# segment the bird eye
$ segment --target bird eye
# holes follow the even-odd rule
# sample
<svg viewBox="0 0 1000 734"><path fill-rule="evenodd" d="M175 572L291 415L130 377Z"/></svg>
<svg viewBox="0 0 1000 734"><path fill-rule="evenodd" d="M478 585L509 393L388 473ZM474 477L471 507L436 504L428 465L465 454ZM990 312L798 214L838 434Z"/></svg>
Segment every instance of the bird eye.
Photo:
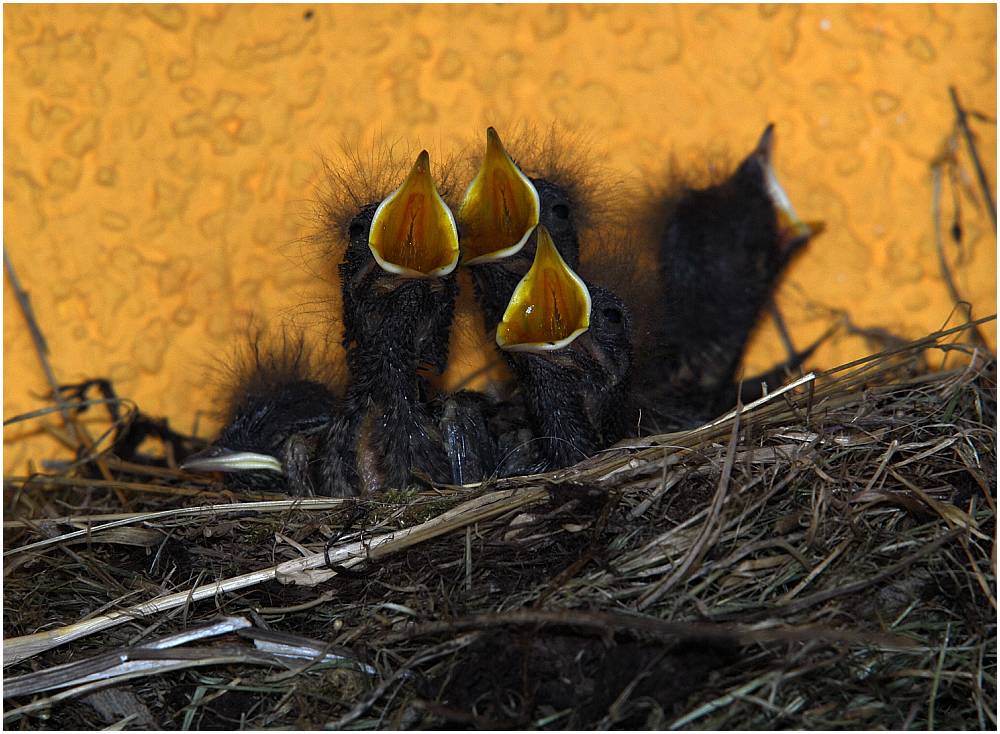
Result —
<svg viewBox="0 0 1000 734"><path fill-rule="evenodd" d="M569 209L567 205L563 204L554 204L551 209L552 212L557 218L565 220L569 218Z"/></svg>
<svg viewBox="0 0 1000 734"><path fill-rule="evenodd" d="M610 307L603 309L602 314L611 324L618 324L622 323L623 315L619 309Z"/></svg>
<svg viewBox="0 0 1000 734"><path fill-rule="evenodd" d="M364 233L365 229L364 225L359 221L355 220L350 225L348 231L349 239L354 240L360 238Z"/></svg>

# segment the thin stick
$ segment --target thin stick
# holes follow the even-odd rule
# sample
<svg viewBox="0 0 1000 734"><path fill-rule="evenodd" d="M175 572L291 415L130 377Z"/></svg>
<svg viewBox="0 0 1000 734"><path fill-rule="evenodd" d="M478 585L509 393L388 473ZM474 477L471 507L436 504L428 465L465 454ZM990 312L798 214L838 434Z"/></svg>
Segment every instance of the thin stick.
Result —
<svg viewBox="0 0 1000 734"><path fill-rule="evenodd" d="M748 625L666 620L650 616L611 611L522 609L518 609L495 613L484 613L462 618L418 624L387 636L382 642L389 643L425 636L511 626L568 626L602 631L617 630L631 630L648 634L654 637L724 641L737 641L743 645L775 641L807 641L818 640L877 645L881 647L906 649L914 647L916 643L904 636L877 632L862 632L815 625L760 628Z"/></svg>
<svg viewBox="0 0 1000 734"><path fill-rule="evenodd" d="M696 540L682 561L670 576L660 581L651 589L642 595L637 604L638 609L642 610L653 604L675 585L689 576L691 571L700 564L710 543L714 543L720 531L718 521L728 489L735 457L740 427L740 411L743 406L738 404L732 426L731 435L717 489L711 505L709 515Z"/></svg>
<svg viewBox="0 0 1000 734"><path fill-rule="evenodd" d="M956 115L956 121L966 143L976 171L983 197L986 201L995 231L997 226L997 214L996 205L993 199L990 187L975 144L971 130L968 125L967 113L960 103L954 86L950 86L949 91Z"/></svg>
<svg viewBox="0 0 1000 734"><path fill-rule="evenodd" d="M63 400L59 388L59 383L48 359L49 351L48 346L35 317L29 294L22 288L4 244L3 254L4 264L12 288L21 308L33 340L38 357L52 392L52 397L58 406L66 427L72 438L80 443L88 452L95 444L83 425L77 423L68 402ZM98 456L95 461L103 476L109 480L113 478L102 459ZM126 498L116 490L120 501L123 505L128 506Z"/></svg>
<svg viewBox="0 0 1000 734"><path fill-rule="evenodd" d="M941 274L953 302L957 306L964 305L967 320L972 321L971 304L963 298L958 291L945 256L943 241L941 234L941 210L940 206L941 190L941 168L942 164L939 162L932 165L932 213L935 243ZM988 351L988 344L977 326L973 324L970 328L975 341L982 347Z"/></svg>
<svg viewBox="0 0 1000 734"><path fill-rule="evenodd" d="M38 325L28 292L23 289L17 276L4 244L3 252L4 264L14 294L20 306L33 340L38 357L53 394L53 398L59 407L68 428L73 431L72 418L69 403L63 400L58 389L59 385L48 358L49 352L47 342Z"/></svg>
<svg viewBox="0 0 1000 734"><path fill-rule="evenodd" d="M869 578L842 585L836 588L826 590L792 603L775 607L774 612L779 612L785 614L791 614L814 605L828 600L859 591L869 586L878 584L892 577L922 558L934 552L943 545L959 536L962 530L957 529L940 536L925 545L915 553L888 567L883 571Z"/></svg>
<svg viewBox="0 0 1000 734"><path fill-rule="evenodd" d="M183 508L176 508L160 511L144 513L134 513L113 521L39 541L3 552L5 557L38 549L84 536L93 536L101 531L132 524L171 517L225 514L233 512L273 512L293 509L312 510L336 509L346 501L342 499L308 499L301 498L292 500L233 503ZM34 522L46 522L46 518L39 518Z"/></svg>
<svg viewBox="0 0 1000 734"><path fill-rule="evenodd" d="M785 348L790 362L796 360L798 355L790 334L777 302L773 298L768 302L768 307L773 321Z"/></svg>

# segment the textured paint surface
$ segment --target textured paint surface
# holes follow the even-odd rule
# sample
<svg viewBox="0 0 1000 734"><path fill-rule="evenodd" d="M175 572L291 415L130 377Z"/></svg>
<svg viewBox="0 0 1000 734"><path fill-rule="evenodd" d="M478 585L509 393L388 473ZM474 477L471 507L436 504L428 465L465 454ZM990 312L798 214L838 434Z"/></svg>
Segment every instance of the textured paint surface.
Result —
<svg viewBox="0 0 1000 734"><path fill-rule="evenodd" d="M251 317L321 326L338 301L313 252L299 244L312 229L311 206L321 174L319 159L344 144L362 146L373 139L404 140L407 150L446 151L482 135L486 127L526 122L545 129L554 122L592 138L610 170L626 178L661 172L672 153L682 165L710 152L747 153L768 120L777 123L779 174L800 216L827 221L827 231L793 267L778 298L799 345L822 333L830 320L820 305L847 310L854 321L916 338L946 322L952 305L939 277L931 215L931 161L947 152L954 119L946 87L956 85L967 107L996 116L996 12L994 6L364 6L4 6L4 230L6 246L48 339L53 369L62 382L107 375L145 410L189 431L212 402L208 367L235 346ZM996 242L987 215L962 194L963 247L949 249L960 289L980 316L996 310ZM4 281L4 417L37 408L47 387L20 310ZM29 460L59 455L59 445L33 421L5 429L5 471L24 472ZM862 340L844 336L820 351L815 363L827 367L870 351ZM757 335L747 368L762 368L783 354L770 322ZM975 121L990 182L995 181L996 127ZM961 150L958 183L973 192L973 170ZM947 225L954 205L948 186L943 200Z"/></svg>

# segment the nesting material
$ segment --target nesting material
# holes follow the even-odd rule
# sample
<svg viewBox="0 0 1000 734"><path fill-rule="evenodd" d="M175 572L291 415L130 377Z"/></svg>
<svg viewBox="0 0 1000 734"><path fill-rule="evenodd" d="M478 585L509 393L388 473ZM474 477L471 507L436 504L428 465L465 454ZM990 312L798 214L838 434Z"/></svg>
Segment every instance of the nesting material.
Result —
<svg viewBox="0 0 1000 734"><path fill-rule="evenodd" d="M996 364L994 356L961 344L961 327L850 365L801 378L796 386L693 431L642 438L552 474L346 500L231 493L174 470L147 470L101 456L110 478L92 479L94 459L61 476L8 477L5 482L5 725L66 728L142 725L158 727L545 728L996 728ZM114 706L95 693L115 691Z"/></svg>

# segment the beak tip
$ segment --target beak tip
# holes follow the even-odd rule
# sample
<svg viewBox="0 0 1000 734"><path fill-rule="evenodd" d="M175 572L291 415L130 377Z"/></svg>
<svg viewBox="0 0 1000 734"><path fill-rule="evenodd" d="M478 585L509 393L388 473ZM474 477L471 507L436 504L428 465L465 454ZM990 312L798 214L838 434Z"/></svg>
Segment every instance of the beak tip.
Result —
<svg viewBox="0 0 1000 734"><path fill-rule="evenodd" d="M755 154L760 157L769 164L773 151L774 143L774 130L775 126L772 121L766 127L759 140L755 150Z"/></svg>

